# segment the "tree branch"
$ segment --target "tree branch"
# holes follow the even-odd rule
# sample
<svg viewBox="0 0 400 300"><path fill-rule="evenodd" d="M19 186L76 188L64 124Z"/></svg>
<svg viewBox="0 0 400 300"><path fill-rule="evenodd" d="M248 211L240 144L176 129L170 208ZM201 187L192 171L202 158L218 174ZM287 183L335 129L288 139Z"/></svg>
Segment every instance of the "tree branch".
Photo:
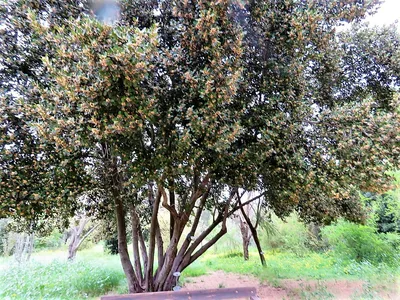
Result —
<svg viewBox="0 0 400 300"><path fill-rule="evenodd" d="M160 185L158 187L159 191L161 191L162 196L163 200L162 202L162 206L168 210L175 220L178 219L178 214L175 208L175 207L170 206L168 203L168 198L164 188Z"/></svg>
<svg viewBox="0 0 400 300"><path fill-rule="evenodd" d="M236 202L241 204L238 205L240 206L236 206L228 213L228 217L229 217L244 206L249 204L258 199L264 196L267 192L264 192L243 203L240 203L240 201Z"/></svg>
<svg viewBox="0 0 400 300"><path fill-rule="evenodd" d="M252 234L254 242L255 242L259 253L261 263L264 267L266 264L265 259L262 251L260 243L258 237L256 228L253 225L249 217L246 213L243 208L243 205L240 205L240 207L241 212L246 221L249 228ZM241 202L240 197L238 200L239 204L241 204Z"/></svg>
<svg viewBox="0 0 400 300"><path fill-rule="evenodd" d="M197 252L190 256L190 259L187 265L183 265L183 269L188 265L189 265L193 262L199 257L213 245L224 235L226 234L227 230L226 225L226 221L228 216L229 208L230 203L235 196L236 192L237 192L237 188L234 188L231 193L231 195L228 200L225 206L224 214L222 222L222 227L218 234L214 236L211 240L201 247Z"/></svg>
<svg viewBox="0 0 400 300"><path fill-rule="evenodd" d="M186 210L186 215L190 215L190 214L192 211L198 198L205 194L204 193L205 189L209 182L210 176L208 173L204 178L201 183L197 189L192 195L190 204Z"/></svg>
<svg viewBox="0 0 400 300"><path fill-rule="evenodd" d="M84 240L98 227L99 227L100 224L97 224L91 228L82 238L76 247L76 249L78 249Z"/></svg>

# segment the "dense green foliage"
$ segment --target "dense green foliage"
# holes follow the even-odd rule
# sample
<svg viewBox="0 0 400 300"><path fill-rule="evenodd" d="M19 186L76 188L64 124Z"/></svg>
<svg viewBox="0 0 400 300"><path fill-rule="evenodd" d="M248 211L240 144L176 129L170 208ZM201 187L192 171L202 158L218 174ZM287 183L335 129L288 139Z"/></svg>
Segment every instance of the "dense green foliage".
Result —
<svg viewBox="0 0 400 300"><path fill-rule="evenodd" d="M65 241L63 241L63 235L59 230L55 229L50 234L43 236L39 236L35 238L34 243L34 248L39 250L42 249L56 249L60 247Z"/></svg>
<svg viewBox="0 0 400 300"><path fill-rule="evenodd" d="M377 227L378 232L386 233L390 232L395 233L400 233L400 172L394 172L393 174L395 179L393 183L393 188L385 193L383 194L376 194L368 192L362 193L363 200L370 213L372 216L370 222L372 225Z"/></svg>
<svg viewBox="0 0 400 300"><path fill-rule="evenodd" d="M324 229L322 233L337 256L346 261L354 261L358 262L367 261L370 263L377 265L377 264L384 263L390 266L396 266L400 265L400 261L399 252L400 248L396 247L396 241L392 240L388 241L385 234L378 234L375 228L367 226L342 222L334 226L330 226Z"/></svg>
<svg viewBox="0 0 400 300"><path fill-rule="evenodd" d="M400 75L399 35L394 27L376 28L355 27L349 32L336 34L336 28L343 22L358 21L374 9L379 1L346 0L324 1L174 1L121 1L120 19L113 25L98 22L90 11L90 1L39 1L16 0L7 2L0 10L0 217L20 218L29 230L35 230L49 218L65 221L80 208L103 220L115 215L120 253L130 292L172 289L174 271L183 271L226 233L226 220L240 205L240 190L258 190L264 205L281 218L296 210L302 220L328 223L341 216L361 223L365 217L359 197L359 190L375 192L387 191L391 176L385 171L399 166L400 127L399 102L395 95ZM164 251L158 216L160 204L170 212L170 242ZM204 208L214 212L213 223L201 233L196 230ZM126 239L127 231L126 220L132 222L134 265L130 261ZM143 241L143 228L150 228L147 246ZM192 225L188 239L182 235L187 224ZM158 270L154 274L156 245L158 249ZM220 224L221 228L212 239L207 236Z"/></svg>
<svg viewBox="0 0 400 300"><path fill-rule="evenodd" d="M360 18L373 4L344 5L334 1L326 7L316 2L306 6L300 2L231 4L179 4L172 10L172 1L159 8L162 16L151 15L151 4L143 5L143 11L138 11L139 3L122 5L122 21L116 26L103 25L85 15L88 4L69 1L62 5L50 1L49 5L57 6L49 16L46 12L50 7L17 1L1 9L8 30L2 32L2 102L3 141L2 213L35 218L74 208L76 196L84 189L94 188L86 185L84 168L105 167L99 158L106 142L110 155L122 158L120 167L126 172L123 193L138 189L151 180L160 181L161 174L178 183L178 178L189 176L194 165L200 173L209 173L218 182L253 188L260 178L268 195L268 205L282 215L296 207L303 218L337 216L344 212L349 216L360 211L357 203L349 200L356 196L355 187L383 189L381 175L397 151L398 137L392 87L398 83L398 36L392 27L381 30L361 27L339 35L338 44L334 38L334 25L340 21ZM96 178L106 187L110 181L98 173ZM19 30L23 35L23 43L12 35ZM138 21L132 23L131 16L138 16Z"/></svg>
<svg viewBox="0 0 400 300"><path fill-rule="evenodd" d="M110 238L106 240L105 239L105 243L104 247L106 252L110 254L114 255L118 254L118 242L117 238L113 237L115 238Z"/></svg>

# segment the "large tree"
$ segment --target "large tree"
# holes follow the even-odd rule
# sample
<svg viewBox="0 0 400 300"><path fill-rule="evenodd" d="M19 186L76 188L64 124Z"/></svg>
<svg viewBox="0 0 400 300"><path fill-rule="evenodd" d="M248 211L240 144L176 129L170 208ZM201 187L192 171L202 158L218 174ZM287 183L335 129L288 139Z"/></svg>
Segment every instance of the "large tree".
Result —
<svg viewBox="0 0 400 300"><path fill-rule="evenodd" d="M343 22L357 21L374 8L377 1L226 1L139 1L121 1L120 20L113 25L97 22L86 1L39 1L14 0L1 7L0 64L0 126L2 133L0 140L0 216L22 217L32 225L45 218L60 216L68 217L82 205L99 218L108 218L113 211L118 234L118 249L130 292L170 290L175 282L174 274L181 272L221 238L226 232L226 219L251 201L262 199L262 204L283 218L295 209L305 221L329 222L341 216L358 221L364 219L357 190L381 191L386 188L390 178L383 172L398 165L400 121L394 92L398 83L399 38L394 29L385 29L391 37L382 51L356 40L367 37L364 28L356 29L354 34L336 36L335 29ZM170 212L170 238L164 246L158 216L161 206ZM196 231L204 209L213 211L213 220L203 232ZM127 228L132 228L133 263L127 251ZM245 202L240 199L245 190L258 192L258 196ZM384 42L383 35L375 34L375 40ZM190 234L183 236L185 226L190 226ZM367 62L376 69L366 68Z"/></svg>

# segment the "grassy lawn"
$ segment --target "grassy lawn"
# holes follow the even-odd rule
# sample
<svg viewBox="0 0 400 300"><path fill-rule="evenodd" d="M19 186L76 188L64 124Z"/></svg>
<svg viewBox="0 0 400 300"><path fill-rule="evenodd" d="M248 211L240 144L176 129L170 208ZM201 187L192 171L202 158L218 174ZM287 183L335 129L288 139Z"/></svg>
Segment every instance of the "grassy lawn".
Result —
<svg viewBox="0 0 400 300"><path fill-rule="evenodd" d="M11 259L0 258L0 299L86 299L95 298L110 291L121 293L127 292L125 279L118 256L112 256L104 253L101 246L97 246L91 249L79 251L76 260L72 263L66 262L66 251L51 251L35 253L29 263L22 266L15 265ZM333 279L344 278L350 280L354 279L373 280L378 277L393 280L399 276L399 271L383 266L373 266L368 263L355 263L343 265L328 254L320 253L311 253L300 257L290 253L271 252L266 254L267 267L263 268L260 264L256 253L252 251L249 261L244 261L238 253L207 254L184 271L180 281L184 282L185 278L199 276L215 270L251 275L273 284L276 280L287 278L300 279Z"/></svg>
<svg viewBox="0 0 400 300"><path fill-rule="evenodd" d="M105 294L110 290L114 290L118 292L125 292L126 286L125 278L118 257L104 254L101 246L79 252L76 261L71 263L66 261L66 251L47 251L34 254L30 262L23 265L14 264L11 259L1 261L3 269L0 275L0 299L85 299L94 297Z"/></svg>
<svg viewBox="0 0 400 300"><path fill-rule="evenodd" d="M343 265L332 256L326 253L315 253L311 252L300 257L288 252L280 252L276 253L270 252L265 254L267 266L263 268L260 263L257 253L251 252L249 261L244 261L242 257L238 255L240 253L224 254L208 254L200 260L208 270L222 270L229 272L244 274L250 274L262 279L269 279L273 278L282 279L286 278L295 279L373 279L378 273L380 277L385 276L395 276L399 271L392 269L384 265L378 266L373 266L367 262L361 263L352 263L347 265Z"/></svg>

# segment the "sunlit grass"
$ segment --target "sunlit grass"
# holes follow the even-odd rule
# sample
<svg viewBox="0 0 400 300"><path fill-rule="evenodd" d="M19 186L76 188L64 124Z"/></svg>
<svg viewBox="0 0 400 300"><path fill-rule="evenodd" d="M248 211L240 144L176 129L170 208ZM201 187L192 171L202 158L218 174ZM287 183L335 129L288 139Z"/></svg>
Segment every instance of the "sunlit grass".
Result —
<svg viewBox="0 0 400 300"><path fill-rule="evenodd" d="M375 266L366 262L358 263L354 262L344 265L329 253L319 253L311 252L300 257L290 252L270 252L265 254L266 263L265 267L261 266L258 254L255 252L251 252L249 261L244 261L242 257L223 254L206 254L200 261L206 265L209 270L222 270L228 272L253 275L262 280L279 279L357 279L393 278L396 278L400 273L399 269L389 267L383 264Z"/></svg>
<svg viewBox="0 0 400 300"><path fill-rule="evenodd" d="M104 254L96 248L89 250L83 250L74 262L68 262L64 259L60 258L61 253L57 251L49 251L35 254L32 258L32 262L19 265L13 262L11 259L5 260L1 263L7 263L7 268L0 273L0 299L85 299L105 294L109 291L122 289L119 286L125 286L125 278L118 257ZM50 262L46 257L53 258ZM65 251L62 254L66 255Z"/></svg>
<svg viewBox="0 0 400 300"><path fill-rule="evenodd" d="M100 245L96 247L79 251L76 260L72 263L66 261L66 251L44 251L33 254L31 262L23 265L16 265L11 258L0 258L0 299L82 299L93 298L109 293L127 293L126 280L118 256L113 256L105 253ZM392 282L400 279L400 271L383 265L375 266L367 262L343 264L329 253L319 253L311 252L300 257L290 252L267 252L265 256L267 264L265 268L261 266L257 253L253 251L250 255L249 261L244 261L239 252L208 253L183 271L180 282L185 282L187 278L203 275L216 270L254 276L260 279L274 284L277 280L289 278L296 279L346 279L351 280L359 279L372 281L376 280Z"/></svg>

